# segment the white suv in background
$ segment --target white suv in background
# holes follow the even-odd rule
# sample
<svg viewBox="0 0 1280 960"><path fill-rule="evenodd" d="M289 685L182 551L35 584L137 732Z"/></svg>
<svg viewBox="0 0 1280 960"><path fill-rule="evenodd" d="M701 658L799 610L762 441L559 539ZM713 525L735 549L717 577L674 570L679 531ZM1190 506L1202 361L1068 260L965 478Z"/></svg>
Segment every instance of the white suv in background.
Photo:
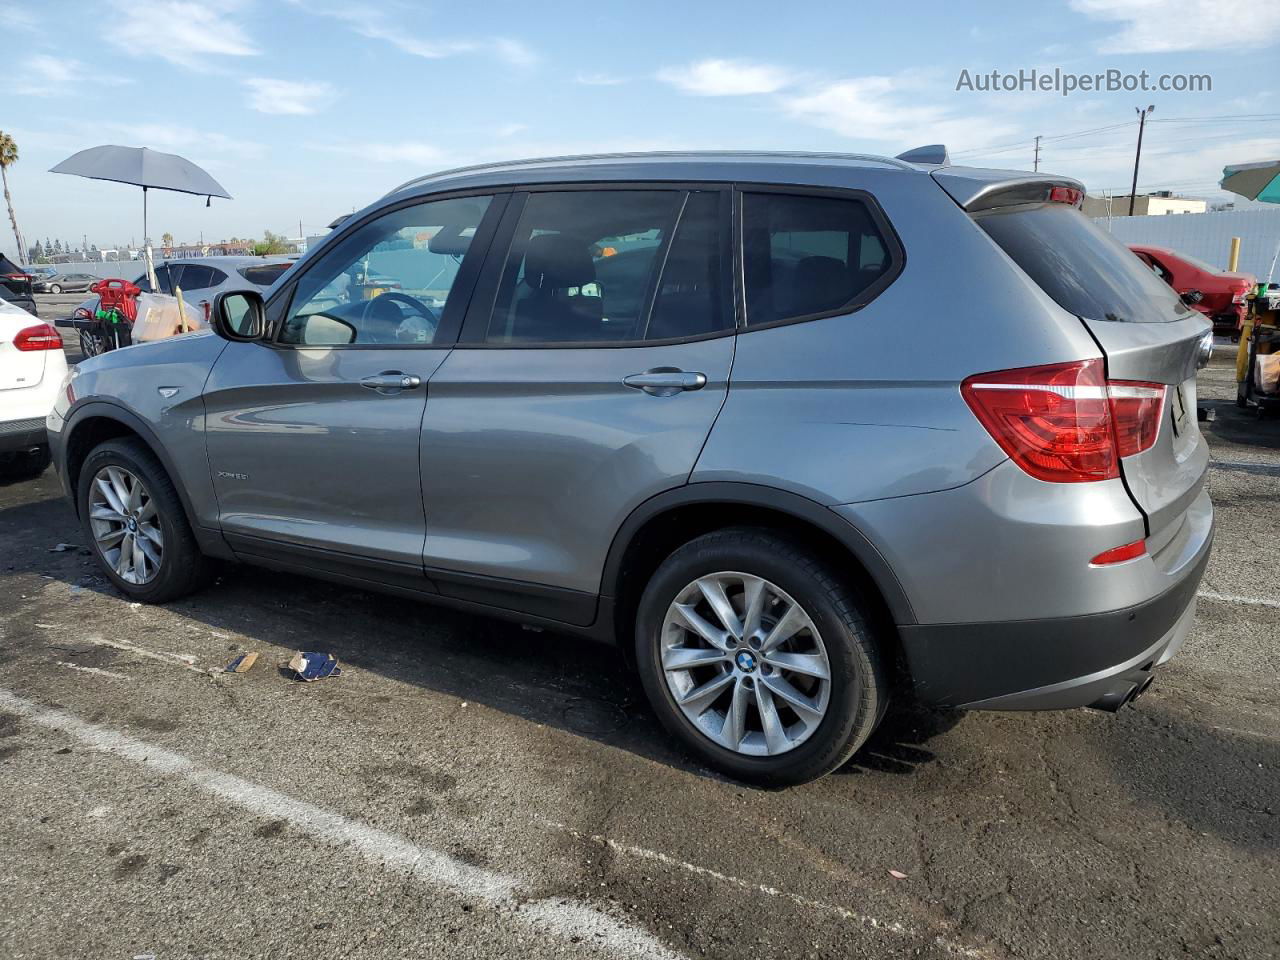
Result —
<svg viewBox="0 0 1280 960"><path fill-rule="evenodd" d="M44 419L53 408L57 392L68 371L61 336L55 328L5 300L0 298L0 478L7 479L20 476L33 476L43 471L50 461Z"/></svg>
<svg viewBox="0 0 1280 960"><path fill-rule="evenodd" d="M297 260L297 255L263 257L241 256L226 256L163 261L154 265L159 293L172 295L175 287L182 290L184 301L199 311L201 319L207 323L209 308L215 296L224 292L256 289L264 292ZM80 341L82 350L87 357L102 352L94 334L82 322L92 320L98 307L98 296L94 295L74 309L70 319L57 321L59 326L75 326L81 330ZM131 281L145 292L153 292L145 273ZM138 269L137 262L121 263L122 271L118 276L128 276L123 268Z"/></svg>

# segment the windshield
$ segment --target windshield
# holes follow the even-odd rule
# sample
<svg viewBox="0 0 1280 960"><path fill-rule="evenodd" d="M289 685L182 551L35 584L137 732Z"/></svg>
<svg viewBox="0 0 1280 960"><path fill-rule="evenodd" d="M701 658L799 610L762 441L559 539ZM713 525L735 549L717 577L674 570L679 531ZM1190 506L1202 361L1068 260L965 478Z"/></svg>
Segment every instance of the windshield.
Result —
<svg viewBox="0 0 1280 960"><path fill-rule="evenodd" d="M1162 322L1180 319L1192 312L1165 282L1126 247L1071 206L1064 204L1046 204L993 209L974 216L975 221L1039 286L1063 308L1083 318L1124 322Z"/></svg>

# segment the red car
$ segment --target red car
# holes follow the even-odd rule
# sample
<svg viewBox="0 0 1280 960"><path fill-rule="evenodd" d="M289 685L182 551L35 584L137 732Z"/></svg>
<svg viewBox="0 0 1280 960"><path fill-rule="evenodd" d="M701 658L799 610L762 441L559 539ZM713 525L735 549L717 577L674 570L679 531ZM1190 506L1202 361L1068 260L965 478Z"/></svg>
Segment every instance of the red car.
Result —
<svg viewBox="0 0 1280 960"><path fill-rule="evenodd" d="M1204 262L1164 247L1130 244L1129 248L1159 276L1178 292L1189 305L1211 319L1215 333L1237 338L1246 312L1246 293L1256 285L1256 278L1248 274L1223 271Z"/></svg>

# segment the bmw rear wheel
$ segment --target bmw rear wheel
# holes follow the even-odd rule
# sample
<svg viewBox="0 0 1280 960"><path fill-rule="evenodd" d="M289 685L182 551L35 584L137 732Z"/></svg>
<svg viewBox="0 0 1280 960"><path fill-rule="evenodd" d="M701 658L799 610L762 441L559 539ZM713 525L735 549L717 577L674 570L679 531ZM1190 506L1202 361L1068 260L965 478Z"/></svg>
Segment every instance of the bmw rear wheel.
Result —
<svg viewBox="0 0 1280 960"><path fill-rule="evenodd" d="M665 727L701 758L736 778L770 785L794 784L819 777L844 763L868 738L882 715L888 692L878 648L857 595L814 555L772 532L742 528L709 533L680 548L658 568L641 598L636 630L637 658L645 688Z"/></svg>

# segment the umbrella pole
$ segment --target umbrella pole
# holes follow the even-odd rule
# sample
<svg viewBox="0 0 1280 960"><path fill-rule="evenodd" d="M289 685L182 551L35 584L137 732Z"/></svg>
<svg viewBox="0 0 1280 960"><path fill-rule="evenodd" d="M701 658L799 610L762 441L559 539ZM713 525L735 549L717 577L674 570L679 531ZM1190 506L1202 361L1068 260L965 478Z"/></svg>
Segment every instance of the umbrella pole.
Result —
<svg viewBox="0 0 1280 960"><path fill-rule="evenodd" d="M147 230L147 187L142 185L143 197L144 241L144 257L149 285L153 293L160 293L157 277L155 273L151 243Z"/></svg>
<svg viewBox="0 0 1280 960"><path fill-rule="evenodd" d="M1272 282L1274 275L1277 263L1280 259L1280 243L1278 243L1276 252L1274 256L1268 273L1267 280L1268 285Z"/></svg>

